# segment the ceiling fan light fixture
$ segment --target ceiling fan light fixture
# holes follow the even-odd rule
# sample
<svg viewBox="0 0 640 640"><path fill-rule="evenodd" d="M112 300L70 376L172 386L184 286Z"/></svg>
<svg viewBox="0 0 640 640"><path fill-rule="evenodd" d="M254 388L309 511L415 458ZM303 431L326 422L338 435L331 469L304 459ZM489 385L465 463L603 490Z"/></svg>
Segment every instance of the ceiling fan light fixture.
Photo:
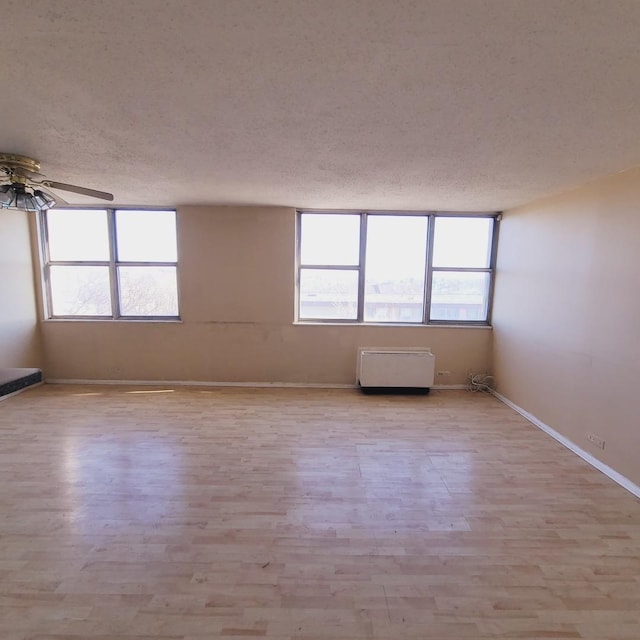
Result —
<svg viewBox="0 0 640 640"><path fill-rule="evenodd" d="M6 209L12 209L33 212L48 210L56 205L55 199L48 194L38 189L34 190L32 193L26 189L24 185L17 183L0 185L0 207Z"/></svg>
<svg viewBox="0 0 640 640"><path fill-rule="evenodd" d="M16 195L15 200L15 208L26 211L36 211L37 209L36 205L31 194L27 193L25 189L22 185L15 185L14 183L13 187Z"/></svg>
<svg viewBox="0 0 640 640"><path fill-rule="evenodd" d="M6 184L0 186L0 206L3 208L8 208L14 200L15 194L11 184Z"/></svg>
<svg viewBox="0 0 640 640"><path fill-rule="evenodd" d="M56 201L48 194L39 190L34 190L33 195L33 199L38 210L48 210L56 205Z"/></svg>

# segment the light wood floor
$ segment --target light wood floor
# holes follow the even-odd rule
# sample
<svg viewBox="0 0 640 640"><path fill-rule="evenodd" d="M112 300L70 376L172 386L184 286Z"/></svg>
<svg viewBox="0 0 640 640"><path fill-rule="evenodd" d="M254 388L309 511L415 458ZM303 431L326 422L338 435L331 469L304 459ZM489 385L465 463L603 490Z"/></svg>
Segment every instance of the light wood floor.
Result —
<svg viewBox="0 0 640 640"><path fill-rule="evenodd" d="M435 392L425 397L374 397L347 390L149 388L45 385L0 402L0 639L200 640L219 637L315 640L483 639L490 638L632 640L640 639L640 502L492 397L464 392Z"/></svg>

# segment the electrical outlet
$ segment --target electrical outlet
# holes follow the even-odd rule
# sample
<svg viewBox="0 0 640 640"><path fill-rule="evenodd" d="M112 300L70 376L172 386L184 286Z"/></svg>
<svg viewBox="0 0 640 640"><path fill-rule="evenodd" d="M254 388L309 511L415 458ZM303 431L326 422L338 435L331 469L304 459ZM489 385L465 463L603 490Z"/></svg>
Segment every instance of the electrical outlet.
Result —
<svg viewBox="0 0 640 640"><path fill-rule="evenodd" d="M593 444L601 449L605 450L605 440L602 438L596 435L591 433L587 433L586 436L589 441Z"/></svg>

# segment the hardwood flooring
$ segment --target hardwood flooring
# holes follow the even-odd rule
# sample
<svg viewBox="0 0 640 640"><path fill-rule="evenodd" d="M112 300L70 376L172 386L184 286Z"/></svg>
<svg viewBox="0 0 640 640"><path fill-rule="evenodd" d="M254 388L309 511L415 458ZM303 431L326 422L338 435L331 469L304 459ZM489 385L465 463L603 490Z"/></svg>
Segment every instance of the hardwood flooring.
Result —
<svg viewBox="0 0 640 640"><path fill-rule="evenodd" d="M0 402L0 640L184 640L266 638L270 640L543 639L639 640L640 636L640 502L489 395L437 390L426 396L364 396L354 390L154 388L44 385Z"/></svg>

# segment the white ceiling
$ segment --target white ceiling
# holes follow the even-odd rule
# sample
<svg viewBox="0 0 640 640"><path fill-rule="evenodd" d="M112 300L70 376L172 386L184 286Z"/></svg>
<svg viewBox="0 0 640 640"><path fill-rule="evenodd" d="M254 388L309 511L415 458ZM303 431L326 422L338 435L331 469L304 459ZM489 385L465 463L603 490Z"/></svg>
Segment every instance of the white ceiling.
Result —
<svg viewBox="0 0 640 640"><path fill-rule="evenodd" d="M640 164L640 2L633 0L1 0L0 151L33 155L48 178L114 192L117 203L138 205L219 204L260 204L328 208L500 210Z"/></svg>

